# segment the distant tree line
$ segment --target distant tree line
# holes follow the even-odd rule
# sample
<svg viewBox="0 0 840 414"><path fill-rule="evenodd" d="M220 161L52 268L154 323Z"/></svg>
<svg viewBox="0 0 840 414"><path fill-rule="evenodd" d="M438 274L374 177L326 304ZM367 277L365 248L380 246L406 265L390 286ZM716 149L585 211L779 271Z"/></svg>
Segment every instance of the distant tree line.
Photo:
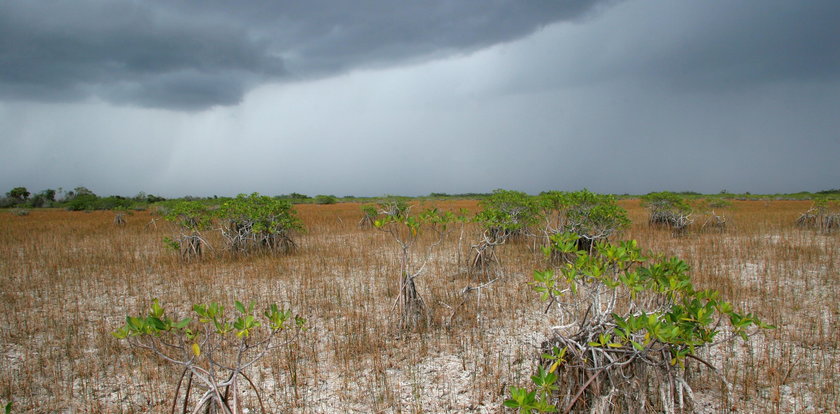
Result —
<svg viewBox="0 0 840 414"><path fill-rule="evenodd" d="M133 197L125 197L116 195L104 197L100 197L88 188L81 186L65 192L61 188L55 189L47 189L33 194L25 187L16 187L7 192L4 197L0 198L0 208L64 208L68 210L75 211L134 209L143 209L150 204L166 200L165 198L141 192Z"/></svg>
<svg viewBox="0 0 840 414"><path fill-rule="evenodd" d="M13 188L0 197L0 208L63 208L73 211L112 210L142 210L155 203L166 201L166 198L141 192L131 198L117 195L101 197L82 185L66 192L60 187L56 189L46 189L36 193L31 192L25 187L21 186ZM494 193L460 193L452 194L441 192L433 192L426 196L410 197L389 196L379 197L358 197L351 195L340 197L322 194L311 196L296 192L274 196L275 199L287 201L293 204L334 204L340 201L347 202L375 202L379 200L398 198L407 200L412 199L469 199L484 200L493 197ZM840 188L817 191L813 193L805 191L786 194L769 194L761 195L748 192L742 194L730 193L725 189L716 194L707 195L694 191L682 191L670 193L690 198L707 197L750 200L781 199L796 199L807 200L823 198L835 199L840 198ZM210 196L204 197L186 195L175 200L200 201L215 205L231 198L229 197ZM638 197L630 194L623 194L617 198L633 198Z"/></svg>

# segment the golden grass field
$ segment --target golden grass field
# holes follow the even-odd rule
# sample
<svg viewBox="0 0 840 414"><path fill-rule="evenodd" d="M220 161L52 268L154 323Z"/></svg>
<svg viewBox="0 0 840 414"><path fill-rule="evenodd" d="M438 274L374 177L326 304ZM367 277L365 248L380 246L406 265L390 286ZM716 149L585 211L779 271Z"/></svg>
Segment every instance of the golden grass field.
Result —
<svg viewBox="0 0 840 414"><path fill-rule="evenodd" d="M211 249L202 260L188 263L163 247L162 238L174 234L168 224L147 212L134 212L123 228L113 225L114 213L34 210L26 217L0 211L0 402L14 401L14 412L60 413L167 412L179 373L175 368L110 336L128 314L144 313L153 297L168 309L186 317L191 304L217 301L230 306L236 300L283 304L308 319L311 328L288 348L271 354L250 371L272 412L499 412L510 385L527 385L541 343L552 322L542 312L544 306L526 283L546 263L530 242L511 243L500 247L504 278L464 299L459 292L480 282L464 270L470 242L477 239L476 229L468 224L460 260L457 250L458 229L449 234L417 285L431 315L431 326L419 332L398 332L391 309L398 290L397 246L384 232L356 227L362 215L358 204L295 206L308 231L298 236L299 251L287 256L254 255L238 257L223 252L221 237L208 231ZM695 286L720 290L723 298L780 328L753 335L748 343L734 341L703 354L721 368L734 387L734 401L719 404L720 382L706 370L694 367L693 386L698 396L697 412L718 412L732 407L740 412L839 412L840 391L840 236L794 227L794 220L811 202L789 201L737 201L725 212L731 224L725 232L700 232L697 225L687 236L675 237L666 230L647 227L647 213L636 200L620 201L634 223L622 236L650 249L685 259L692 267ZM437 202L442 209L479 209L475 201Z"/></svg>

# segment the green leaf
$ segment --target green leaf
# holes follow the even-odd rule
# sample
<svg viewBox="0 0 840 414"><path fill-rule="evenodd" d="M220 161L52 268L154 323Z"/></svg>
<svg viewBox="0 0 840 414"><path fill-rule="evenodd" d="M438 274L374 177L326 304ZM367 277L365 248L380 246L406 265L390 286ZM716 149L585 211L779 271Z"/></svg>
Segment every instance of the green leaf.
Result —
<svg viewBox="0 0 840 414"><path fill-rule="evenodd" d="M167 329L167 324L162 320L156 317L148 317L146 320L146 325L158 331L163 331Z"/></svg>
<svg viewBox="0 0 840 414"><path fill-rule="evenodd" d="M164 312L163 308L159 306L159 304L158 299L154 298L152 302L151 311L151 315L157 318L163 317L162 316Z"/></svg>
<svg viewBox="0 0 840 414"><path fill-rule="evenodd" d="M186 318L172 325L176 328L179 329L181 329L187 327L192 320L191 318Z"/></svg>
<svg viewBox="0 0 840 414"><path fill-rule="evenodd" d="M124 326L119 329L113 332L111 332L112 336L113 336L118 339L124 339L128 337L129 335L129 330L128 326Z"/></svg>
<svg viewBox="0 0 840 414"><path fill-rule="evenodd" d="M128 328L132 330L132 331L139 332L144 330L144 328L145 324L141 318L127 316L126 319L127 324Z"/></svg>
<svg viewBox="0 0 840 414"><path fill-rule="evenodd" d="M505 407L512 408L517 408L521 405L520 404L518 401L511 399L507 399L509 400L505 400L503 404Z"/></svg>

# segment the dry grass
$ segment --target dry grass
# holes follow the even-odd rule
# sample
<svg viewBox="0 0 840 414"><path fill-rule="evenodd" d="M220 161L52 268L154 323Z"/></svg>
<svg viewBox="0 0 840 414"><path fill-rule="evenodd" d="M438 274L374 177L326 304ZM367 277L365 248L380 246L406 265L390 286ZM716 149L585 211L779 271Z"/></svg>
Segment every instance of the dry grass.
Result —
<svg viewBox="0 0 840 414"><path fill-rule="evenodd" d="M396 245L381 232L356 228L361 215L358 204L297 206L308 232L299 236L299 251L293 255L232 257L215 250L201 262L183 263L162 247L161 238L171 233L162 222L150 227L147 211L128 216L126 226L116 227L111 212L80 213L35 209L27 216L0 213L0 357L0 400L13 399L19 412L166 412L178 371L149 355L133 352L108 333L120 325L125 315L143 312L153 296L183 317L192 303L216 301L231 305L236 299L283 304L308 318L312 329L287 350L270 355L252 374L265 391L271 412L498 412L509 385L525 385L533 367L533 356L550 323L527 285L531 272L545 264L528 243L504 245L499 253L506 277L464 300L459 291L480 281L465 272L466 250L460 267L456 255L457 228L440 248L417 286L432 315L432 326L420 332L398 333L391 308L398 289ZM838 264L840 260L840 234L824 234L794 227L796 216L810 206L809 202L737 202L726 212L730 225L725 233L693 231L676 239L668 231L649 228L645 211L637 201L623 201L635 224L624 236L637 239L645 247L684 258L693 266L696 286L719 289L725 298L781 328L714 350L709 354L735 386L735 400L725 404L746 412L837 412L840 395ZM700 369L694 380L703 402L720 394L717 380ZM473 201L441 203L444 209L478 208ZM703 403L697 411L716 411L723 407ZM219 250L222 241L210 235L211 245ZM474 238L474 229L467 227L468 238Z"/></svg>

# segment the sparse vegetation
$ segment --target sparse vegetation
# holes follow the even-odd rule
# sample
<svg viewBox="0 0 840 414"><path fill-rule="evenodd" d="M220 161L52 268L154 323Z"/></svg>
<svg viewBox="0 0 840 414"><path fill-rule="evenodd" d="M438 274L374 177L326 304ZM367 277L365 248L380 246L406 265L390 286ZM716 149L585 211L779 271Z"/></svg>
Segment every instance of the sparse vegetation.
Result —
<svg viewBox="0 0 840 414"><path fill-rule="evenodd" d="M314 202L317 204L335 204L338 202L338 198L336 196L332 195L316 195L314 198Z"/></svg>
<svg viewBox="0 0 840 414"><path fill-rule="evenodd" d="M731 201L720 199L713 199L709 200L700 200L696 203L697 207L693 210L703 213L702 222L700 226L700 231L708 231L725 232L731 225L724 211L732 207Z"/></svg>
<svg viewBox="0 0 840 414"><path fill-rule="evenodd" d="M531 234L532 228L539 221L539 205L534 198L522 192L498 189L479 203L483 210L474 217L481 229L481 234L478 241L471 246L474 252L471 262L471 268L485 275L492 270L498 269L500 262L495 249L513 237L522 238Z"/></svg>
<svg viewBox="0 0 840 414"><path fill-rule="evenodd" d="M375 205L362 205L360 208L363 214L362 218L358 221L358 227L362 229L372 228L374 226L374 222L379 213Z"/></svg>
<svg viewBox="0 0 840 414"><path fill-rule="evenodd" d="M553 335L543 345L544 354L536 375L532 377L536 390L530 391L514 387L506 406L542 412L568 411L615 412L683 412L694 407L694 393L685 376L687 358L701 363L717 374L717 368L697 355L702 348L728 342L736 336L746 340L749 327L774 328L761 322L751 314L740 314L714 290L696 290L691 281L688 264L676 258L650 258L645 256L634 241L613 244L598 242L593 251L579 248L579 236L573 232L552 235L548 254L555 250L571 259L560 268L534 272L533 288L547 304L546 312L556 309L559 326L552 327ZM730 400L731 387L725 377L721 377Z"/></svg>
<svg viewBox="0 0 840 414"><path fill-rule="evenodd" d="M11 213L16 216L28 216L30 212L30 211L26 209L16 208L11 210Z"/></svg>
<svg viewBox="0 0 840 414"><path fill-rule="evenodd" d="M663 226L670 227L675 234L684 234L689 225L693 223L691 216L692 210L691 206L678 194L667 192L659 192L646 195L642 199L649 210L649 215L648 224L656 226Z"/></svg>
<svg viewBox="0 0 840 414"><path fill-rule="evenodd" d="M201 232L210 228L212 223L209 211L204 205L196 201L179 201L170 206L164 215L166 220L176 225L178 233L175 239L165 237L164 240L165 245L175 250L180 252L182 258L187 260L203 256L203 248L207 243Z"/></svg>
<svg viewBox="0 0 840 414"><path fill-rule="evenodd" d="M399 315L399 325L401 329L414 328L428 323L425 304L417 289L415 280L423 274L435 248L442 242L446 234L447 224L452 221L453 217L452 213L443 213L433 207L415 215L411 215L411 206L398 200L393 200L379 205L380 209L380 217L373 222L376 228L388 234L399 247L400 271L398 296L393 305ZM434 240L425 246L419 246L420 237L431 232L434 236Z"/></svg>
<svg viewBox="0 0 840 414"><path fill-rule="evenodd" d="M835 202L830 202L825 199L818 199L813 202L812 207L805 211L797 218L796 223L799 227L817 229L824 232L829 232L840 229L840 206Z"/></svg>
<svg viewBox="0 0 840 414"><path fill-rule="evenodd" d="M540 348L554 339L563 314L556 303L546 315L546 305L527 283L547 263L528 242L498 245L500 279L486 286L460 270L454 250L459 238L459 225L451 225L414 286L424 301L427 328L399 331L393 307L400 293L400 249L393 239L378 231L359 230L360 204L294 206L307 231L296 235L297 252L292 255L253 255L207 254L187 264L160 247L163 236L174 237L171 226L149 224L155 210L178 203L169 201L133 214L118 232L113 225L114 212L98 211L82 214L61 209L32 209L28 217L0 214L0 273L4 281L0 294L0 401L14 401L14 412L171 412L174 389L182 370L109 334L127 322L120 316L146 314L150 298L158 297L173 320L191 317L189 304L233 303L239 298L250 298L259 304L277 303L280 309L293 309L307 317L310 331L267 355L245 373L258 388L267 412L500 412L511 387L534 391L533 375L550 384L548 359L539 361L542 353L572 361L572 355ZM710 347L698 347L696 356L716 367L718 374L689 356L680 374L693 391L696 412L836 412L840 394L840 335L837 281L840 241L836 234L794 226L797 217L811 206L811 201L742 201L734 197L726 219L738 225L723 232L698 232L680 239L647 224L648 212L636 199L617 200L632 223L619 237L638 240L638 248L680 258L691 268L690 281L696 291L716 289L721 300L760 316L762 321L780 327ZM477 201L470 200L426 202L442 211L481 211ZM242 411L260 412L259 401L248 382L241 376ZM200 233L213 247L226 245L224 237L211 226ZM485 231L477 222L465 222L464 237ZM426 231L415 246L424 248L436 239L436 233ZM197 200L208 212L226 199ZM733 332L725 317L715 341ZM176 412L181 412L187 380L185 376ZM191 406L202 396L194 385ZM731 385L730 400L721 376ZM610 384L603 378L596 379L604 387ZM478 288L462 295L466 287Z"/></svg>
<svg viewBox="0 0 840 414"><path fill-rule="evenodd" d="M543 212L542 217L544 221L543 233L547 240L554 235L562 233L571 233L577 235L578 239L576 243L580 250L590 252L598 241L606 240L618 232L628 227L630 223L625 210L617 205L614 196L597 194L584 190L568 193L555 191L542 193L538 199Z"/></svg>
<svg viewBox="0 0 840 414"><path fill-rule="evenodd" d="M239 253L261 250L266 250L271 252L288 253L294 251L297 247L292 235L303 228L294 211L291 204L287 201L254 193L250 195L240 194L234 199L223 202L217 214L223 221L221 229L228 246L231 251Z"/></svg>
<svg viewBox="0 0 840 414"><path fill-rule="evenodd" d="M146 316L126 317L126 324L111 334L119 339L125 339L133 347L150 353L166 362L176 365L182 372L176 385L172 405L173 412L177 405L183 380L187 378L182 405L182 413L187 414L194 380L199 391L193 414L204 408L205 412L238 414L243 413L244 385L241 381L247 381L255 394L262 412L266 412L259 389L246 373L251 368L270 352L289 345L305 327L305 319L273 304L266 309L261 319L255 312L253 301L247 306L238 301L234 302L238 317L232 319L225 314L225 307L215 303L193 305L192 310L199 318L170 319L156 298ZM290 329L294 332L290 335L281 335Z"/></svg>

